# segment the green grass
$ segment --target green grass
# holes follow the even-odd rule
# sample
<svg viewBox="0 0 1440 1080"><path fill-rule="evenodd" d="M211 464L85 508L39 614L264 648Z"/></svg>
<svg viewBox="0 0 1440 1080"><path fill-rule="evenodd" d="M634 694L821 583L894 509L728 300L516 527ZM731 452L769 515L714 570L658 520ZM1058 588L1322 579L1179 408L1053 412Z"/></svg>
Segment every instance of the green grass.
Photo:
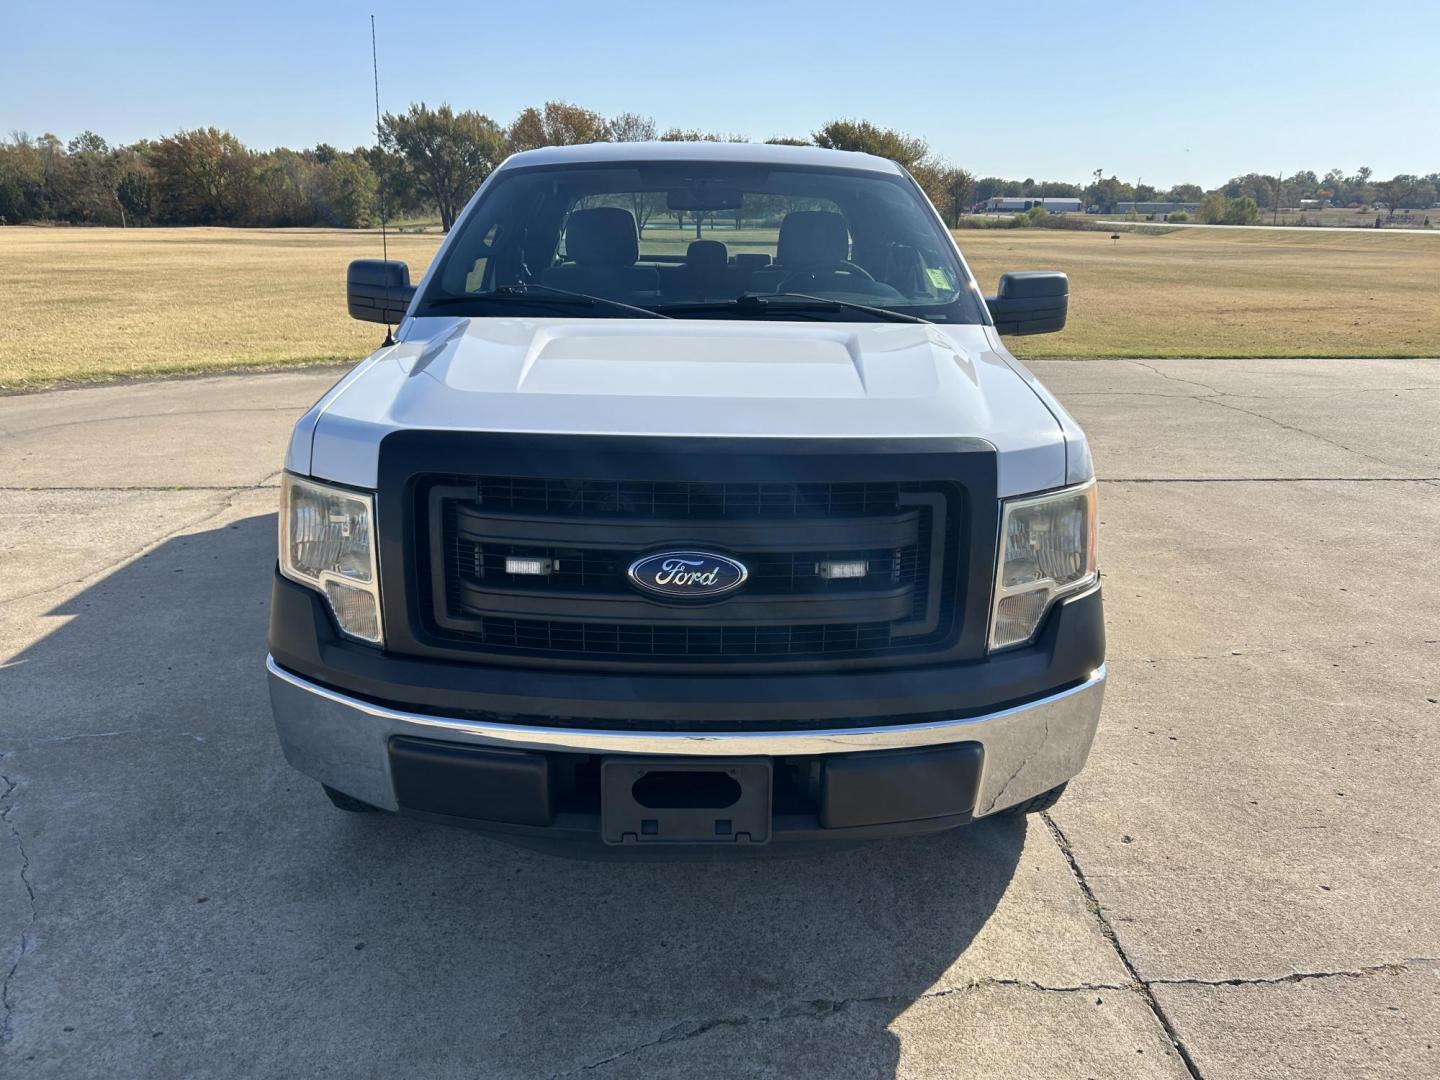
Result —
<svg viewBox="0 0 1440 1080"><path fill-rule="evenodd" d="M0 388L23 388L111 379L356 359L373 349L384 332L378 326L349 320L345 311L344 272L350 258L379 256L379 233L327 230L110 229L0 227L0 283L10 316L0 323ZM1105 233L1034 230L961 230L956 236L987 292L1005 270L1060 269L1072 277L1070 326L1063 334L1013 339L1020 355L1077 357L1258 356L1440 356L1440 236L1366 233L1179 230L1159 236L1128 232L1113 244ZM439 245L439 235L391 235L390 256L407 260L417 279ZM675 230L646 230L645 249L683 251L691 236ZM712 235L743 249L764 239L722 230Z"/></svg>

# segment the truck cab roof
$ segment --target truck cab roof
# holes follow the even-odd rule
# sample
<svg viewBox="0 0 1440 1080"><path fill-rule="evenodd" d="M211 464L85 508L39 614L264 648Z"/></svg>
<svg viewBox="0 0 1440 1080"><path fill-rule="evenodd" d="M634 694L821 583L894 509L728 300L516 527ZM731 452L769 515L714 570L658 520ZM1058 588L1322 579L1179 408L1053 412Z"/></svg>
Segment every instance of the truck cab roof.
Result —
<svg viewBox="0 0 1440 1080"><path fill-rule="evenodd" d="M687 162L751 164L778 167L826 167L900 176L904 171L894 161L869 154L803 146L702 141L654 141L646 142L598 143L545 147L513 154L500 166L501 170L551 165L637 164Z"/></svg>

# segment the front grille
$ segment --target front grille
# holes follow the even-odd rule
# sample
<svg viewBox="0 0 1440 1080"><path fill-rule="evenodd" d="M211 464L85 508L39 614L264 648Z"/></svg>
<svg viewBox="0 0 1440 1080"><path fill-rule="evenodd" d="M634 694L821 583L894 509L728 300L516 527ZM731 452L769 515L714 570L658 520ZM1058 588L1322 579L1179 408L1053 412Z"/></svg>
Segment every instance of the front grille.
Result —
<svg viewBox="0 0 1440 1080"><path fill-rule="evenodd" d="M872 658L936 648L953 630L959 603L956 568L962 561L962 490L947 482L844 483L740 483L536 478L507 476L430 476L415 486L417 535L428 552L430 571L420 604L423 628L436 639L467 651L556 661L660 664L773 663ZM625 575L632 561L654 551L681 548L715 551L744 561L751 574L743 588L714 601L688 604L641 596ZM865 560L864 578L830 579L818 573L821 562ZM546 560L550 573L532 576L507 574L506 559L516 557Z"/></svg>
<svg viewBox="0 0 1440 1080"><path fill-rule="evenodd" d="M454 504L447 506L446 552L448 593L453 603L461 600L458 586L502 582L515 589L543 591L560 589L602 593L613 589L635 557L635 552L555 546L522 545L473 539L459 535L453 524ZM921 562L922 546L919 542L899 548L839 551L810 551L760 554L746 559L749 573L746 589L766 595L825 590L844 594L880 584L897 585L914 583L927 569ZM824 561L866 561L869 571L865 579L825 579L818 569ZM515 557L547 560L552 572L543 576L507 577L506 562Z"/></svg>
<svg viewBox="0 0 1440 1080"><path fill-rule="evenodd" d="M742 483L556 479L521 477L485 477L475 479L477 500L490 511L523 514L562 514L582 517L616 515L669 520L804 517L827 517L874 513L894 508L902 486L897 483Z"/></svg>

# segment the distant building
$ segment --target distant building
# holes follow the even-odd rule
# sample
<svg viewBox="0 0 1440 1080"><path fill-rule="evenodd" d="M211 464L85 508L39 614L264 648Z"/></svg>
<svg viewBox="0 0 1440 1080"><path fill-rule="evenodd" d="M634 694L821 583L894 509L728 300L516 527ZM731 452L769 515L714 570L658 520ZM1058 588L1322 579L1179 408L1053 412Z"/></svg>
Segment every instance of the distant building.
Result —
<svg viewBox="0 0 1440 1080"><path fill-rule="evenodd" d="M1200 204L1196 202L1172 201L1154 201L1126 202L1122 201L1115 204L1115 213L1127 215L1132 212L1141 216L1160 216L1178 212L1193 213L1197 211Z"/></svg>
<svg viewBox="0 0 1440 1080"><path fill-rule="evenodd" d="M1040 198L1032 197L997 197L989 198L983 205L984 212L1025 212L1037 206L1054 213L1076 212L1082 208L1081 198L1061 197Z"/></svg>

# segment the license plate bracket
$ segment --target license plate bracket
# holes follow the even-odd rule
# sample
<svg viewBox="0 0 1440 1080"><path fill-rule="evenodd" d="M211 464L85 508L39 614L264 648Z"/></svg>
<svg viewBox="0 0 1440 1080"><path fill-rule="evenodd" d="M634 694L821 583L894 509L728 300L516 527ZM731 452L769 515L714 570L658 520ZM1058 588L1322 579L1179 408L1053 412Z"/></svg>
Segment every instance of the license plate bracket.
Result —
<svg viewBox="0 0 1440 1080"><path fill-rule="evenodd" d="M687 759L616 756L601 760L601 821L603 842L614 845L645 844L713 844L752 845L768 843L771 837L772 763L767 759Z"/></svg>

